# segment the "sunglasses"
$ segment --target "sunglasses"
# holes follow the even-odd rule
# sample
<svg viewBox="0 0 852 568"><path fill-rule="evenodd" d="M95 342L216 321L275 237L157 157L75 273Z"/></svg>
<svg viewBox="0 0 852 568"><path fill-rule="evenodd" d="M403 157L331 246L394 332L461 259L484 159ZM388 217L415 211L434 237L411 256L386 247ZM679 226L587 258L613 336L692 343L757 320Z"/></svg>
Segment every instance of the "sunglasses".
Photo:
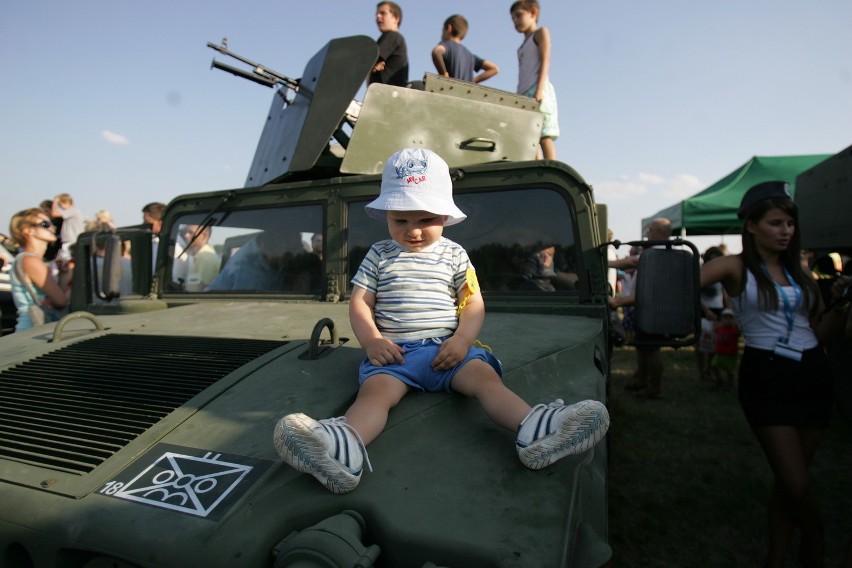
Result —
<svg viewBox="0 0 852 568"><path fill-rule="evenodd" d="M52 227L53 227L53 225L50 221L44 220L34 224L33 226L42 227L40 228L48 229Z"/></svg>

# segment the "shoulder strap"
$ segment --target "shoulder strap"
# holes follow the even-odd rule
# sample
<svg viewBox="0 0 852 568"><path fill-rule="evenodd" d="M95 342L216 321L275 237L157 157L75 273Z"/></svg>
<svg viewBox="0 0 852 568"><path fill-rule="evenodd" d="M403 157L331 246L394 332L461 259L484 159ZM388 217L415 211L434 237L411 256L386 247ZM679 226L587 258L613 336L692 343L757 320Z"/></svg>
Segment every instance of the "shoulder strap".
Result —
<svg viewBox="0 0 852 568"><path fill-rule="evenodd" d="M21 258L24 256L38 256L37 254L29 252L23 252L18 254L14 263L17 277L21 282L36 305L43 305L37 294L31 280L22 269Z"/></svg>

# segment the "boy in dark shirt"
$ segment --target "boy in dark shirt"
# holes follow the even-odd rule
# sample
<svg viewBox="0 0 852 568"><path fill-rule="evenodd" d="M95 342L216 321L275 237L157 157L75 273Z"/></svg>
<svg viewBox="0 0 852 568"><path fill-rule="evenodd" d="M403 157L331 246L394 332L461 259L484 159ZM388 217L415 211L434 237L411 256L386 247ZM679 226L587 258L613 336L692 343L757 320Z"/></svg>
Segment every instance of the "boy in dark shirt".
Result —
<svg viewBox="0 0 852 568"><path fill-rule="evenodd" d="M404 87L408 85L408 66L407 47L404 37L398 31L402 18L402 11L400 6L393 2L381 2L377 5L376 24L381 33L377 41L379 48L379 57L373 68L367 84L380 83Z"/></svg>

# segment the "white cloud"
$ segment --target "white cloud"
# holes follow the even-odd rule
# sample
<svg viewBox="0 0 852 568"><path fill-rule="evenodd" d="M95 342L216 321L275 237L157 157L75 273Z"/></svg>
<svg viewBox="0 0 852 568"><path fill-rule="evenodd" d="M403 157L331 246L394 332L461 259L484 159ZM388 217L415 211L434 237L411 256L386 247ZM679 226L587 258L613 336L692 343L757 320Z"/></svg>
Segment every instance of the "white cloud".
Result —
<svg viewBox="0 0 852 568"><path fill-rule="evenodd" d="M691 196L699 192L708 186L694 175L686 174L679 174L668 183L668 194L677 199L683 199Z"/></svg>
<svg viewBox="0 0 852 568"><path fill-rule="evenodd" d="M633 176L623 175L617 179L599 181L592 184L595 191L596 201L602 202L609 201L617 201L644 196L663 196L674 201L688 197L704 189L705 185L695 176L688 174L680 174L670 179L656 174L646 173L639 173Z"/></svg>
<svg viewBox="0 0 852 568"><path fill-rule="evenodd" d="M637 177L640 182L649 185L653 185L657 186L665 184L666 180L661 176L655 174L645 173L639 173Z"/></svg>
<svg viewBox="0 0 852 568"><path fill-rule="evenodd" d="M621 178L614 180L606 180L592 184L595 194L595 198L597 202L604 202L608 200L617 200L630 198L645 195L648 191L647 185L630 179L626 176L621 176Z"/></svg>
<svg viewBox="0 0 852 568"><path fill-rule="evenodd" d="M101 130L101 138L111 144L122 145L127 145L130 143L128 138L123 135L118 134L108 130Z"/></svg>

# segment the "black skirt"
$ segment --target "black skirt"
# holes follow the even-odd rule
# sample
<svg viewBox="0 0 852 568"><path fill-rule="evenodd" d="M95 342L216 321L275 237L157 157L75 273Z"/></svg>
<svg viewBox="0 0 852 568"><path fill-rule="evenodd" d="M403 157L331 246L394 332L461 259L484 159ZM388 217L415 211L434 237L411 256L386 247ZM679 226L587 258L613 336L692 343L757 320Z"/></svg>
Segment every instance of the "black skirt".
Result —
<svg viewBox="0 0 852 568"><path fill-rule="evenodd" d="M823 349L819 347L805 351L800 362L776 355L771 351L746 347L743 354L739 370L739 399L746 417L752 428L767 426L784 426L825 428L829 426L832 409L832 398L833 386L831 370Z"/></svg>

